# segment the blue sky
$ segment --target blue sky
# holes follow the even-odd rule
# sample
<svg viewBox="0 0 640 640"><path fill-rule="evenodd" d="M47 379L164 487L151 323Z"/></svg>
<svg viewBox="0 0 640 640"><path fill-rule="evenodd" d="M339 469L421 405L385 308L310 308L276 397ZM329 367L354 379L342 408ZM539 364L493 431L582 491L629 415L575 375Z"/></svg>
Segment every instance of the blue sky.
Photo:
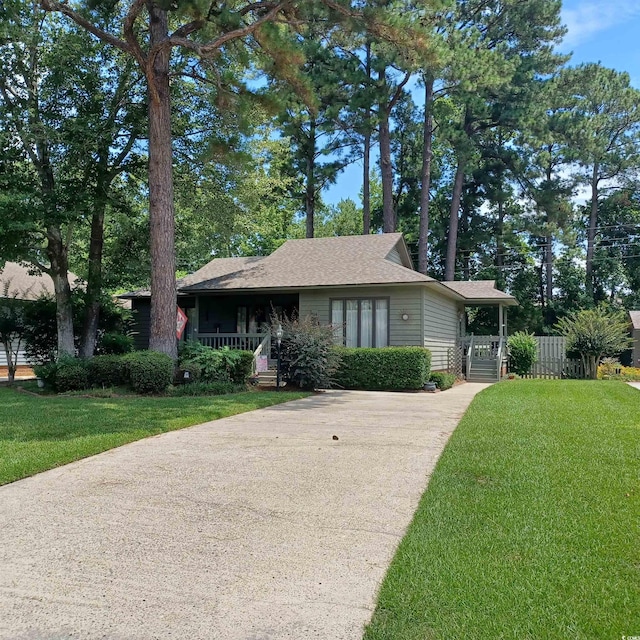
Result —
<svg viewBox="0 0 640 640"><path fill-rule="evenodd" d="M560 51L573 54L570 64L576 65L585 62L600 62L605 66L629 73L633 85L640 89L640 0L566 0L563 4L563 21L569 30ZM340 199L349 197L358 202L362 179L362 163L355 163L344 171L338 179L337 183L326 190L322 196L328 204L337 203Z"/></svg>

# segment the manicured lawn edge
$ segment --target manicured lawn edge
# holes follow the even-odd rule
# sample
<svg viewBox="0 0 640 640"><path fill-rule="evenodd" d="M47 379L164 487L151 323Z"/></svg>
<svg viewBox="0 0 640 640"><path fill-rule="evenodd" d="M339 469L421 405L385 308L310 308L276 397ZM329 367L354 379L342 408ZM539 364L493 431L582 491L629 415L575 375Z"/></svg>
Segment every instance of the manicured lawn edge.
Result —
<svg viewBox="0 0 640 640"><path fill-rule="evenodd" d="M257 409L268 407L309 396L306 392L249 392L210 397L141 397L91 398L81 397L37 396L2 387L0 391L0 486L140 439Z"/></svg>
<svg viewBox="0 0 640 640"><path fill-rule="evenodd" d="M640 392L623 383L570 381L514 381L497 384L478 395L450 440L381 587L374 616L365 633L365 640L425 640L467 638L476 640L565 638L588 640L640 635L640 472Z"/></svg>

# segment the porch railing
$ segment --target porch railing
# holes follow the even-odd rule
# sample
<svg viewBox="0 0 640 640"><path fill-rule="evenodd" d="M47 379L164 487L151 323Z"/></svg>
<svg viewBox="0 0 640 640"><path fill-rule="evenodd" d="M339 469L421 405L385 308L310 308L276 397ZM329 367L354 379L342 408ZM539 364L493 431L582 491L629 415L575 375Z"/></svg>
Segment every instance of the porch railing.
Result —
<svg viewBox="0 0 640 640"><path fill-rule="evenodd" d="M248 334L230 333L199 333L198 338L199 342L204 345L216 349L227 347L234 349L243 350L255 352L265 338L265 333Z"/></svg>
<svg viewBox="0 0 640 640"><path fill-rule="evenodd" d="M253 375L256 375L258 372L258 358L261 356L265 356L269 357L271 352L271 336L268 332L263 339L254 352L253 369Z"/></svg>

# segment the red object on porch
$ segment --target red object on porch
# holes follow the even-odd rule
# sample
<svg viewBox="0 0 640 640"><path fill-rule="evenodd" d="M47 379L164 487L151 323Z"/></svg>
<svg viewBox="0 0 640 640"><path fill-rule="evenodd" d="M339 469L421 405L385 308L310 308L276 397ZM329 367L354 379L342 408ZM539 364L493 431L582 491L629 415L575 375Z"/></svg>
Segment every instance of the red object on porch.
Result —
<svg viewBox="0 0 640 640"><path fill-rule="evenodd" d="M188 318L184 311L179 307L177 307L177 327L176 334L178 339L181 338L187 323Z"/></svg>

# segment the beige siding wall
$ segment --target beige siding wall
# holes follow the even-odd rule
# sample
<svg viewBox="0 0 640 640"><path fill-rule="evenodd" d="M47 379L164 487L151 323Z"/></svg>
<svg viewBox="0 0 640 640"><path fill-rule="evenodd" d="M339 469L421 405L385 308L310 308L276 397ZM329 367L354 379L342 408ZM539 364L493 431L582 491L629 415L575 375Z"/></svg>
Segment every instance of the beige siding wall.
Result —
<svg viewBox="0 0 640 640"><path fill-rule="evenodd" d="M391 252L387 255L387 259L392 262L399 265L404 266L399 251L395 248L391 250Z"/></svg>
<svg viewBox="0 0 640 640"><path fill-rule="evenodd" d="M634 367L640 367L640 328L633 331L634 346L633 351L633 363L632 363Z"/></svg>
<svg viewBox="0 0 640 640"><path fill-rule="evenodd" d="M447 370L449 366L449 349L455 346L458 333L458 314L460 310L458 303L425 288L423 292L424 318L424 346L430 349L432 356L432 370L437 371Z"/></svg>
<svg viewBox="0 0 640 640"><path fill-rule="evenodd" d="M331 298L388 297L390 301L390 334L389 338L391 346L421 346L423 342L422 330L423 324L423 316L422 291L420 287L371 287L305 291L300 292L299 303L300 316L315 315L322 324L329 324L329 302ZM405 313L409 315L409 320L403 321L401 317Z"/></svg>

